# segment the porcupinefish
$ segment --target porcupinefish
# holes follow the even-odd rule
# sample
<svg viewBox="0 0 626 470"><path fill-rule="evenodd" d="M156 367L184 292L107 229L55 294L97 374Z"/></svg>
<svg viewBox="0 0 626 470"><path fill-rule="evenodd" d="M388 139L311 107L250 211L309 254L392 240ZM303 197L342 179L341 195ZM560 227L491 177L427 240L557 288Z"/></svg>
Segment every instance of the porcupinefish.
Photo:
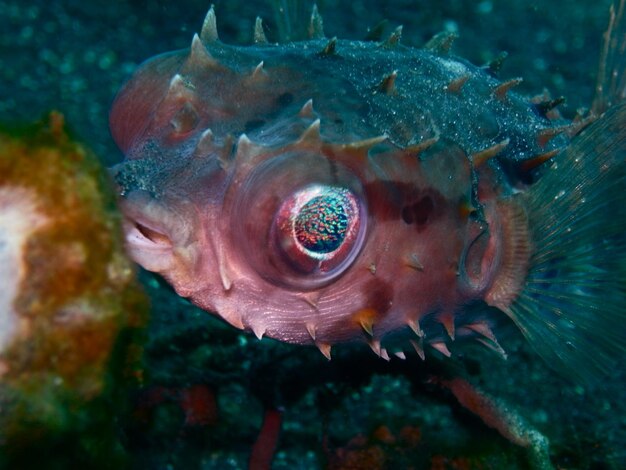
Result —
<svg viewBox="0 0 626 470"><path fill-rule="evenodd" d="M321 17L314 9L307 40L278 44L268 42L260 19L255 25L253 46L232 46L219 41L213 8L188 49L162 54L145 62L117 95L110 116L112 134L126 160L111 170L119 188L129 253L142 267L161 274L181 296L239 328L290 343L316 345L328 358L337 343L362 340L384 359L413 347L423 358L426 345L448 356L451 340L471 339L503 353L493 326L499 317L508 315L537 350L554 368L584 380L608 369L612 360L624 353L624 321L626 317L626 106L619 101L624 97L623 60L612 41L623 40L623 3L613 20L593 114L568 122L553 109L558 100L532 100L513 91L520 79L500 80L493 74L497 64L481 68L450 54L452 34L437 35L422 50L401 45L401 27L381 42L324 39Z"/></svg>

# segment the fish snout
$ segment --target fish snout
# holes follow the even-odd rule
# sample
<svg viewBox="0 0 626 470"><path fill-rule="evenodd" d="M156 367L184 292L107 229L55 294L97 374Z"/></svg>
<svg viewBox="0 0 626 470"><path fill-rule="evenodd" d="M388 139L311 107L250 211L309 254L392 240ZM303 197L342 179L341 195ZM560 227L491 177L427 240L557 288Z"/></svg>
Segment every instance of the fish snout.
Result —
<svg viewBox="0 0 626 470"><path fill-rule="evenodd" d="M127 250L132 259L146 269L155 272L164 273L172 269L176 262L175 258L193 244L193 219L187 215L193 211L181 209L180 205L169 204L164 200L154 198L146 190L134 190L121 194L119 204L123 217L123 227Z"/></svg>

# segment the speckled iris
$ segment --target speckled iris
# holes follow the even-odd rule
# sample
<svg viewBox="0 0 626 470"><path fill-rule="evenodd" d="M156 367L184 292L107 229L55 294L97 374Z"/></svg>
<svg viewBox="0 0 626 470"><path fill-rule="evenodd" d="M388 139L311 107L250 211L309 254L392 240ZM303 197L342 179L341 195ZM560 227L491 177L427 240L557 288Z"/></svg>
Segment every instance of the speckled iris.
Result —
<svg viewBox="0 0 626 470"><path fill-rule="evenodd" d="M345 201L336 194L327 194L314 197L301 207L294 221L294 232L299 243L306 249L316 253L329 253L340 247L345 238L348 227L348 217L345 206Z"/></svg>

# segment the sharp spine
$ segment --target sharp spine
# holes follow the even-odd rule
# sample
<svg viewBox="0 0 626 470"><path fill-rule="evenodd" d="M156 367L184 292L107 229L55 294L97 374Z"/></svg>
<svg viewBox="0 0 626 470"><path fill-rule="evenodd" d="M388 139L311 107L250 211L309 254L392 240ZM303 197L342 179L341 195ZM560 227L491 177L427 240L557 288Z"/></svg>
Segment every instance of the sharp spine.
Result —
<svg viewBox="0 0 626 470"><path fill-rule="evenodd" d="M507 360L508 356L506 352L496 340L488 340L479 337L475 340L480 343L489 349L497 353L503 360Z"/></svg>
<svg viewBox="0 0 626 470"><path fill-rule="evenodd" d="M336 53L337 37L332 37L334 38L330 39L323 49L320 51L320 55L327 56L335 55Z"/></svg>
<svg viewBox="0 0 626 470"><path fill-rule="evenodd" d="M510 139L507 138L498 143L491 146L485 149L475 153L470 156L470 158L473 164L474 168L479 168L496 156L506 148L510 144Z"/></svg>
<svg viewBox="0 0 626 470"><path fill-rule="evenodd" d="M397 93L397 90L395 84L397 76L397 70L395 70L389 74L382 79L377 88L378 91L383 93L387 95L392 95Z"/></svg>
<svg viewBox="0 0 626 470"><path fill-rule="evenodd" d="M458 37L456 33L444 31L439 33L438 33L429 40L423 48L439 55L447 55L457 37Z"/></svg>
<svg viewBox="0 0 626 470"><path fill-rule="evenodd" d="M508 52L502 51L492 60L483 66L484 69L493 76L497 76L503 64L508 56Z"/></svg>
<svg viewBox="0 0 626 470"><path fill-rule="evenodd" d="M219 245L215 248L215 253L217 257L217 268L224 291L227 292L233 288L233 282L228 273L228 263L224 254L224 250L223 246ZM236 315L239 317L242 315L238 314ZM243 322L242 324L242 330L243 328Z"/></svg>
<svg viewBox="0 0 626 470"><path fill-rule="evenodd" d="M418 156L418 155L434 145L439 141L439 135L434 135L436 136L426 139L424 139L418 143L407 147L403 150L406 152L413 155Z"/></svg>
<svg viewBox="0 0 626 470"><path fill-rule="evenodd" d="M549 113L555 108L561 104L565 103L565 97L561 96L555 99L548 99L534 104L535 108L540 115L547 118Z"/></svg>
<svg viewBox="0 0 626 470"><path fill-rule="evenodd" d="M502 101L506 99L509 91L513 88L517 86L522 83L523 79L518 77L519 78L514 78L501 83L493 89L493 94L497 99Z"/></svg>
<svg viewBox="0 0 626 470"><path fill-rule="evenodd" d="M208 127L201 135L197 145L196 146L196 153L203 155L213 149L213 138L214 138L212 130Z"/></svg>
<svg viewBox="0 0 626 470"><path fill-rule="evenodd" d="M357 150L368 150L375 146L388 140L388 135L384 134L379 136L349 143L344 145L344 149Z"/></svg>
<svg viewBox="0 0 626 470"><path fill-rule="evenodd" d="M373 336L373 325L374 325L372 321L368 319L362 319L358 321L361 327L364 331L366 333L371 337Z"/></svg>
<svg viewBox="0 0 626 470"><path fill-rule="evenodd" d="M300 138L299 142L307 142L305 141L313 142L317 142L321 140L321 136L320 129L321 124L320 119L316 119L303 133Z"/></svg>
<svg viewBox="0 0 626 470"><path fill-rule="evenodd" d="M253 80L257 80L267 75L264 69L264 61L262 61L257 65L252 73L251 77Z"/></svg>
<svg viewBox="0 0 626 470"><path fill-rule="evenodd" d="M452 80L445 88L446 91L451 93L458 94L467 81L469 80L470 76L469 74L464 74L457 78Z"/></svg>
<svg viewBox="0 0 626 470"><path fill-rule="evenodd" d="M406 266L417 271L423 272L424 271L424 267L422 263L420 262L418 257L416 253L411 253L407 258L405 261Z"/></svg>
<svg viewBox="0 0 626 470"><path fill-rule="evenodd" d="M447 357L451 357L451 353L449 349L448 348L446 343L442 341L438 341L434 342L430 342L429 345L438 351L442 354Z"/></svg>
<svg viewBox="0 0 626 470"><path fill-rule="evenodd" d="M417 341L415 340L411 340L409 341L412 346L418 355L422 360L425 360L425 355L423 347L423 343L421 339Z"/></svg>
<svg viewBox="0 0 626 470"><path fill-rule="evenodd" d="M476 322L478 323L467 324L463 326L479 334L492 341L496 341L495 335L489 325L485 322Z"/></svg>
<svg viewBox="0 0 626 470"><path fill-rule="evenodd" d="M232 281L228 275L226 265L224 260L224 256L220 256L218 262L218 269L220 278L224 291L229 292L233 285Z"/></svg>
<svg viewBox="0 0 626 470"><path fill-rule="evenodd" d="M237 148L236 153L239 157L239 155L245 155L249 156L253 154L252 149L253 145L252 141L248 138L246 134L241 134L237 142Z"/></svg>
<svg viewBox="0 0 626 470"><path fill-rule="evenodd" d="M383 41L379 46L387 48L392 48L396 47L399 43L401 39L403 28L402 24L392 32L388 38Z"/></svg>
<svg viewBox="0 0 626 470"><path fill-rule="evenodd" d="M299 110L298 116L305 118L313 118L315 117L315 113L313 107L313 100L309 99L303 106L300 111Z"/></svg>
<svg viewBox="0 0 626 470"><path fill-rule="evenodd" d="M438 317L439 322L443 325L444 329L451 340L454 341L455 337L455 317L453 312L445 311L444 313L440 314L439 319Z"/></svg>
<svg viewBox="0 0 626 470"><path fill-rule="evenodd" d="M368 344L372 350L377 356L381 357L381 344L379 340L375 339L371 339L368 343Z"/></svg>
<svg viewBox="0 0 626 470"><path fill-rule="evenodd" d="M298 294L296 294L296 297L302 300L312 307L313 307L316 311L318 307L318 303L322 293L313 291L314 292L305 292Z"/></svg>
<svg viewBox="0 0 626 470"><path fill-rule="evenodd" d="M326 359L331 360L331 345L327 343L317 342L315 343L317 347L324 356Z"/></svg>
<svg viewBox="0 0 626 470"><path fill-rule="evenodd" d="M308 34L310 39L320 39L325 38L323 27L323 19L319 13L318 8L316 4L314 4L312 10L308 30Z"/></svg>
<svg viewBox="0 0 626 470"><path fill-rule="evenodd" d="M312 323L309 322L305 324L307 331L309 334L312 340L315 341L316 339L316 326Z"/></svg>
<svg viewBox="0 0 626 470"><path fill-rule="evenodd" d="M529 159L520 162L520 168L524 171L530 171L545 163L561 152L564 149L558 148L535 156Z"/></svg>
<svg viewBox="0 0 626 470"><path fill-rule="evenodd" d="M381 348L380 355L380 357L386 361L390 362L390 357L387 350L385 348Z"/></svg>
<svg viewBox="0 0 626 470"><path fill-rule="evenodd" d="M266 327L259 325L251 325L250 327L257 338L260 340L262 339L266 331Z"/></svg>
<svg viewBox="0 0 626 470"><path fill-rule="evenodd" d="M189 58L191 65L199 67L212 67L219 66L219 64L215 59L209 52L198 35L199 34L194 34L190 50L190 54Z"/></svg>
<svg viewBox="0 0 626 470"><path fill-rule="evenodd" d="M420 339L425 337L425 335L424 331L420 328L418 320L410 319L408 321L407 319L407 324L411 329Z"/></svg>
<svg viewBox="0 0 626 470"><path fill-rule="evenodd" d="M215 42L219 40L217 28L217 24L214 6L212 4L204 20L200 34L200 38L204 43Z"/></svg>
<svg viewBox="0 0 626 470"><path fill-rule="evenodd" d="M406 356L404 352L402 351L398 351L394 352L394 355L400 359L403 360L407 359L406 358Z"/></svg>
<svg viewBox="0 0 626 470"><path fill-rule="evenodd" d="M240 314L233 312L229 312L230 314L224 316L225 319L232 325L237 328L244 331L245 327L243 323L243 320Z"/></svg>
<svg viewBox="0 0 626 470"><path fill-rule="evenodd" d="M253 42L256 44L267 44L268 42L267 38L265 34L263 26L263 22L261 18L257 16L255 22L253 36Z"/></svg>
<svg viewBox="0 0 626 470"><path fill-rule="evenodd" d="M186 81L180 74L175 74L170 81L168 91L168 95L179 96L184 96L188 94L190 90Z"/></svg>

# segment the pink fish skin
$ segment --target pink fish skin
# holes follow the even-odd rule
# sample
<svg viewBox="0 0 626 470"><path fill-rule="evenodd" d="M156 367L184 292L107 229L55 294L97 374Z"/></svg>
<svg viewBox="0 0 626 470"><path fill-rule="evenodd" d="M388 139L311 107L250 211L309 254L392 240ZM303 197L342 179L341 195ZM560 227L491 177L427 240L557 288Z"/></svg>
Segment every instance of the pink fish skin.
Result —
<svg viewBox="0 0 626 470"><path fill-rule="evenodd" d="M619 104L589 126L597 116L569 123L543 103L534 102L511 90L520 80L499 81L485 69L448 54L449 44L440 38L423 49L406 48L393 37L382 43L318 39L282 44L257 43L246 47L222 44L210 21L188 49L157 56L143 64L119 93L110 114L111 132L127 159L111 171L120 189L129 253L142 267L163 275L178 293L237 327L291 343L316 345L329 357L332 344L364 340L382 357L414 347L422 357L425 344L448 356L452 340L475 339L504 355L493 330L499 316L510 316L541 354L561 371L585 379L607 369L611 361L624 353L623 337L611 327L625 321L626 216L623 192L615 190L624 183L625 107ZM599 96L606 101L624 91L612 89ZM621 17L609 36L623 30Z"/></svg>

